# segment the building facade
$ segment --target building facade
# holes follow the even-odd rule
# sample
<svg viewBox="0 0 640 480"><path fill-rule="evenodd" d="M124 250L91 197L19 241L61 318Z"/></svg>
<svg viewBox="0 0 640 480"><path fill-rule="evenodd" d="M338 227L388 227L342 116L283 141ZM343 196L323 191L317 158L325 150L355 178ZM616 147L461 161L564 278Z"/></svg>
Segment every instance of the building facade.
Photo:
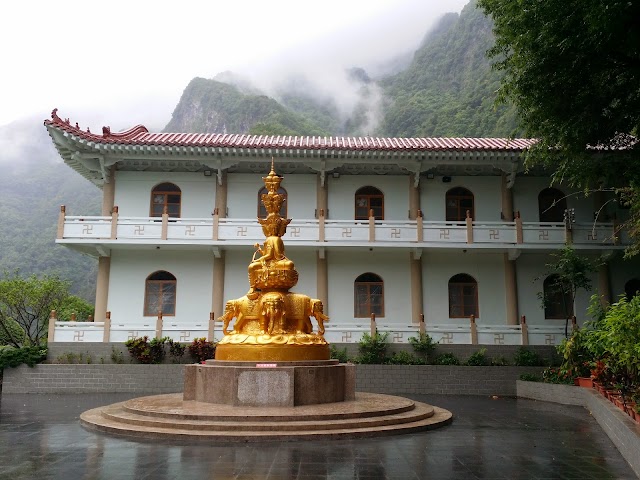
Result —
<svg viewBox="0 0 640 480"><path fill-rule="evenodd" d="M55 111L45 125L64 162L103 189L102 215L93 217L60 209L57 243L99 259L95 318L93 323L51 322L50 341L123 341L133 336L159 335L187 341L197 337L220 335L220 327L210 320L222 314L225 300L241 297L248 291L247 268L255 248L265 238L256 218L263 215L259 199L272 158L287 198L281 214L292 220L283 239L301 277L295 290L320 298L330 319L325 337L331 342L357 342L375 315L377 329L391 332L391 341L405 342L421 328L443 343L555 344L561 340L567 313L562 296L554 295L543 308L538 294L548 289L552 279L544 277L545 265L567 243L586 256L605 261L593 277L594 291L579 293L574 306L579 322L583 322L590 295L596 293L606 302L638 286L636 264L621 260L628 237L618 226L626 214L606 191L585 197L560 186L550 187L550 178L541 172L524 173L522 154L533 142L527 139L270 137L245 135L149 133L142 125L121 133L90 133L60 118Z"/></svg>

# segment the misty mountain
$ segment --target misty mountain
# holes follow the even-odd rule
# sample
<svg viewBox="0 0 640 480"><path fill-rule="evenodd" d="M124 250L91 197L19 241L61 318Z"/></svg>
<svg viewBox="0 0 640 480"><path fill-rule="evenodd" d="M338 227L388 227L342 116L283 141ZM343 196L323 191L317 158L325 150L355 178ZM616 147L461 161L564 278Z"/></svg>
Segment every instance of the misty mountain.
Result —
<svg viewBox="0 0 640 480"><path fill-rule="evenodd" d="M495 95L501 75L492 70L485 53L494 43L491 21L471 2L458 14L446 14L425 36L408 64L400 57L395 60L402 69L384 77L374 77L363 68L355 67L345 70L341 90L321 91L303 74L288 77L268 92L261 90L248 79L230 72L219 74L215 80L195 79L187 86L165 131L175 131L296 135L364 135L416 137L427 136L506 136L518 133L515 109L506 106L494 107Z"/></svg>
<svg viewBox="0 0 640 480"><path fill-rule="evenodd" d="M0 189L0 272L18 270L24 274L56 274L72 283L72 292L89 300L94 299L97 268L96 260L55 244L58 213L62 204L66 204L68 215L96 215L100 213L101 191L63 163L57 153L42 123L42 119L37 118L18 124L11 124L0 128Z"/></svg>

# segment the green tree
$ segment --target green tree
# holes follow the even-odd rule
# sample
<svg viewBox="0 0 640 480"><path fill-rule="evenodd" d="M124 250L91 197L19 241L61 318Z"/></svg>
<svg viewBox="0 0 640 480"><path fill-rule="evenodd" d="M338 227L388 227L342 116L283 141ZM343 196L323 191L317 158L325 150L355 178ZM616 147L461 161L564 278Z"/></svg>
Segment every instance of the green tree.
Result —
<svg viewBox="0 0 640 480"><path fill-rule="evenodd" d="M71 319L72 314L76 314L76 319L79 321L86 321L90 315L94 316L94 306L82 298L74 295L68 295L61 303L57 311L57 315L58 319L67 321Z"/></svg>
<svg viewBox="0 0 640 480"><path fill-rule="evenodd" d="M640 242L640 149L633 135L637 134L640 121L640 3L626 0L478 0L478 6L493 18L496 43L488 52L495 62L494 68L504 73L499 90L498 100L512 102L517 108L525 134L540 141L528 154L528 164L546 164L554 173L554 179L587 190L600 189L604 186L618 188L631 202L631 217L627 224L636 245L626 253L637 253Z"/></svg>
<svg viewBox="0 0 640 480"><path fill-rule="evenodd" d="M69 295L69 282L62 280L56 276L45 275L39 278L34 275L27 277L21 277L17 271L12 273L5 273L0 282L0 329L5 335L10 336L9 344L18 347L28 344L36 346L42 343L46 339L49 316L51 310L57 310L63 302ZM15 321L24 331L25 338L21 341L11 334L11 327Z"/></svg>
<svg viewBox="0 0 640 480"><path fill-rule="evenodd" d="M537 293L544 307L551 299L561 298L563 302L562 306L565 314L565 337L568 337L568 326L569 318L575 313L575 300L579 290L590 291L592 287L591 274L597 270L597 264L589 258L579 255L569 244L553 255L554 261L546 265L546 270L544 274L536 279L537 280L551 276L552 280L547 286L547 290Z"/></svg>

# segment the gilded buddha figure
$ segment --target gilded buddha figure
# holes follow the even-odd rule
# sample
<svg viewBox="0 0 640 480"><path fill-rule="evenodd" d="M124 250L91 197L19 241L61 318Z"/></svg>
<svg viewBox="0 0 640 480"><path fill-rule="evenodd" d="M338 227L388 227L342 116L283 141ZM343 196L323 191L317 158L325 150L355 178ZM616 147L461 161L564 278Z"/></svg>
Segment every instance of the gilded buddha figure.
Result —
<svg viewBox="0 0 640 480"><path fill-rule="evenodd" d="M324 315L322 301L301 294L288 291L297 284L298 275L293 262L286 257L284 243L282 238L291 219L282 218L279 213L285 200L284 195L277 193L283 178L277 175L272 161L271 170L263 180L268 192L260 196L268 215L258 219L266 238L262 245L255 243L256 250L248 267L249 291L244 297L227 301L224 314L219 320L223 320L223 339L219 342L215 359L234 360L272 359L281 360L329 359L328 344L324 338L324 322L330 320ZM314 333L310 317L315 318L319 329ZM232 330L228 327L235 318Z"/></svg>

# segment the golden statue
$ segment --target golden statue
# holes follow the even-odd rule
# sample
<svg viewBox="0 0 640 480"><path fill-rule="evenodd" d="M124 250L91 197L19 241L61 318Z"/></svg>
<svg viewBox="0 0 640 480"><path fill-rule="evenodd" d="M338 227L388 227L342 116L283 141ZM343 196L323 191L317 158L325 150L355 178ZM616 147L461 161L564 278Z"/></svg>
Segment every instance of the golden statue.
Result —
<svg viewBox="0 0 640 480"><path fill-rule="evenodd" d="M269 361L329 360L329 346L324 337L324 323L330 319L324 314L322 301L288 291L297 284L298 275L293 262L286 257L284 243L282 238L291 219L282 218L279 213L285 199L283 195L277 193L283 178L275 174L273 160L270 173L263 180L268 192L260 197L267 211L266 219L258 218L266 238L262 246L255 244L256 250L248 267L249 291L245 296L226 302L224 314L219 318L223 323L224 336L216 347L216 360ZM314 317L319 329L314 333L310 317ZM229 331L229 325L234 318L233 330Z"/></svg>

